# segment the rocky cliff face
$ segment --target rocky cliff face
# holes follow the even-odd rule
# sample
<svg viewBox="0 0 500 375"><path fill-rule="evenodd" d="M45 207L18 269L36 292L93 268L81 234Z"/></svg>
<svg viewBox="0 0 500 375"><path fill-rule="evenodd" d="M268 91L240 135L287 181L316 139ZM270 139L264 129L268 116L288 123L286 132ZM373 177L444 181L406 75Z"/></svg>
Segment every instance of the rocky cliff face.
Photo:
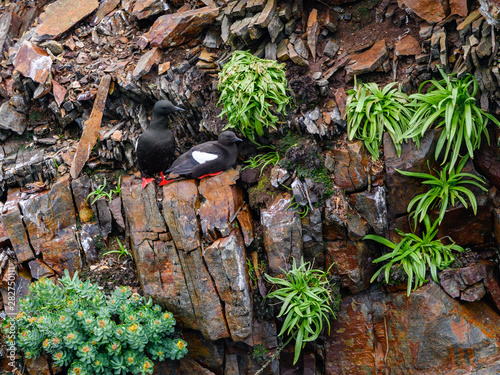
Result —
<svg viewBox="0 0 500 375"><path fill-rule="evenodd" d="M298 364L292 367L292 344L263 372L269 374L488 374L500 371L500 294L498 258L500 223L498 131L490 129L491 145L485 144L465 170L487 177L489 192L476 191L478 214L459 206L448 210L438 236L448 237L472 251L439 275L439 284L430 281L407 297L404 285L382 287L369 281L378 267L371 262L385 250L362 239L372 232L396 240L396 229L409 231L407 204L423 187L395 169L425 172L433 165L438 133L432 130L421 140L419 149L406 143L399 158L388 136L384 139L381 162L373 162L360 141L346 141L344 116L346 95L355 75L382 83L397 79L406 91L414 90L441 67L460 76L471 72L479 82L481 108L497 114L500 109L496 2L438 1L329 1L315 2L263 0L194 2L151 0L94 1L61 0L33 2L13 1L0 5L0 140L0 259L3 302L8 301L6 268L16 269L16 299L26 296L30 281L79 271L106 289L119 282L132 285L173 313L188 343L189 355L179 362L156 363L157 374L254 374L282 342L277 336L282 323L273 304L264 299L268 291L262 274L279 275L301 256L330 271L339 288L341 302L337 320L315 343L307 345ZM240 164L218 176L197 180L178 181L160 188L152 183L143 190L135 170L134 141L147 124L153 102L167 98L188 110L171 121L181 151L215 136L227 124L217 116L216 74L234 49L249 49L258 56L285 62L294 104L278 133L268 135L276 143L290 133L299 137L285 149L286 168L280 165L260 171L241 170ZM86 197L108 178L108 184L116 186L120 174L122 194L93 202ZM323 170L333 188L321 196L310 178L302 178L303 169ZM131 251L134 261L102 256L118 236ZM26 362L30 375L51 373L46 358ZM74 160L79 148L89 149L78 158L84 172L75 171ZM241 160L254 154L250 147L240 149ZM320 203L311 205L313 195Z"/></svg>

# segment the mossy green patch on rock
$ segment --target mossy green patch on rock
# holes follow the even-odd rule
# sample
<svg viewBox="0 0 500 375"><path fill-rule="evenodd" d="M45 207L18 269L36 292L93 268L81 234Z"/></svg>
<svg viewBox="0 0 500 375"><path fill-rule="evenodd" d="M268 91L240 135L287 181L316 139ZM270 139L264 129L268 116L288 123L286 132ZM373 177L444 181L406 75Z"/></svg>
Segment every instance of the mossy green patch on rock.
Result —
<svg viewBox="0 0 500 375"><path fill-rule="evenodd" d="M269 175L263 175L258 184L248 190L249 198L249 204L251 208L257 211L262 207L265 207L273 201L277 195L278 191L271 185L271 181Z"/></svg>

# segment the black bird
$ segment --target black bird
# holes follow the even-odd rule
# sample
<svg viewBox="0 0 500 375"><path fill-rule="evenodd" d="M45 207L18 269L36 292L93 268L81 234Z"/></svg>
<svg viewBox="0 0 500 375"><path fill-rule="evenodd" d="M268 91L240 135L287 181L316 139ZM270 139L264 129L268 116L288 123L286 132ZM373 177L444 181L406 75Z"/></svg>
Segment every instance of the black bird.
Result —
<svg viewBox="0 0 500 375"><path fill-rule="evenodd" d="M167 116L171 113L185 110L174 105L169 100L161 100L156 102L154 106L152 119L148 129L142 133L137 142L136 149L138 164L142 179L142 189L155 179L147 178L156 173L161 173L162 180L160 186L167 183L163 176L163 172L173 160L175 155L175 139L173 134L169 127L169 121Z"/></svg>
<svg viewBox="0 0 500 375"><path fill-rule="evenodd" d="M178 157L172 165L166 172L184 177L198 178L198 179L219 174L228 169L235 163L238 153L238 149L235 143L243 141L239 138L231 131L225 131L219 134L217 141L206 142L193 147L187 152Z"/></svg>

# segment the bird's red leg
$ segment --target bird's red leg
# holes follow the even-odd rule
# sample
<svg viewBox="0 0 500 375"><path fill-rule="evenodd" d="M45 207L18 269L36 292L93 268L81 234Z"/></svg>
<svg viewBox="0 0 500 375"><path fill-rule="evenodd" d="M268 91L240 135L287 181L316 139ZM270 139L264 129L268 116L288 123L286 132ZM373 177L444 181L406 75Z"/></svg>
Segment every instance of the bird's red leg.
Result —
<svg viewBox="0 0 500 375"><path fill-rule="evenodd" d="M221 171L219 172L208 174L198 177L198 179L201 179L207 177L215 176L220 174L224 171Z"/></svg>
<svg viewBox="0 0 500 375"><path fill-rule="evenodd" d="M161 178L162 179L160 183L159 182L159 186L162 186L170 183L174 181L175 180L166 180L164 177L164 176L163 172L160 172Z"/></svg>
<svg viewBox="0 0 500 375"><path fill-rule="evenodd" d="M153 181L154 181L154 178L147 178L143 177L142 180L142 189L144 189L147 185Z"/></svg>

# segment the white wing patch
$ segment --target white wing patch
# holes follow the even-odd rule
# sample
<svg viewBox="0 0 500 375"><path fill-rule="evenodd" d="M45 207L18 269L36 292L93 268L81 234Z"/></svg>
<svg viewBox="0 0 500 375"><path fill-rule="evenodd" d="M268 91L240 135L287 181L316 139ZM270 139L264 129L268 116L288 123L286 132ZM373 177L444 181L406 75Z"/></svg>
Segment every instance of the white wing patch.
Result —
<svg viewBox="0 0 500 375"><path fill-rule="evenodd" d="M192 157L200 164L202 164L208 161L210 161L218 158L218 155L199 151L193 151L192 153Z"/></svg>

